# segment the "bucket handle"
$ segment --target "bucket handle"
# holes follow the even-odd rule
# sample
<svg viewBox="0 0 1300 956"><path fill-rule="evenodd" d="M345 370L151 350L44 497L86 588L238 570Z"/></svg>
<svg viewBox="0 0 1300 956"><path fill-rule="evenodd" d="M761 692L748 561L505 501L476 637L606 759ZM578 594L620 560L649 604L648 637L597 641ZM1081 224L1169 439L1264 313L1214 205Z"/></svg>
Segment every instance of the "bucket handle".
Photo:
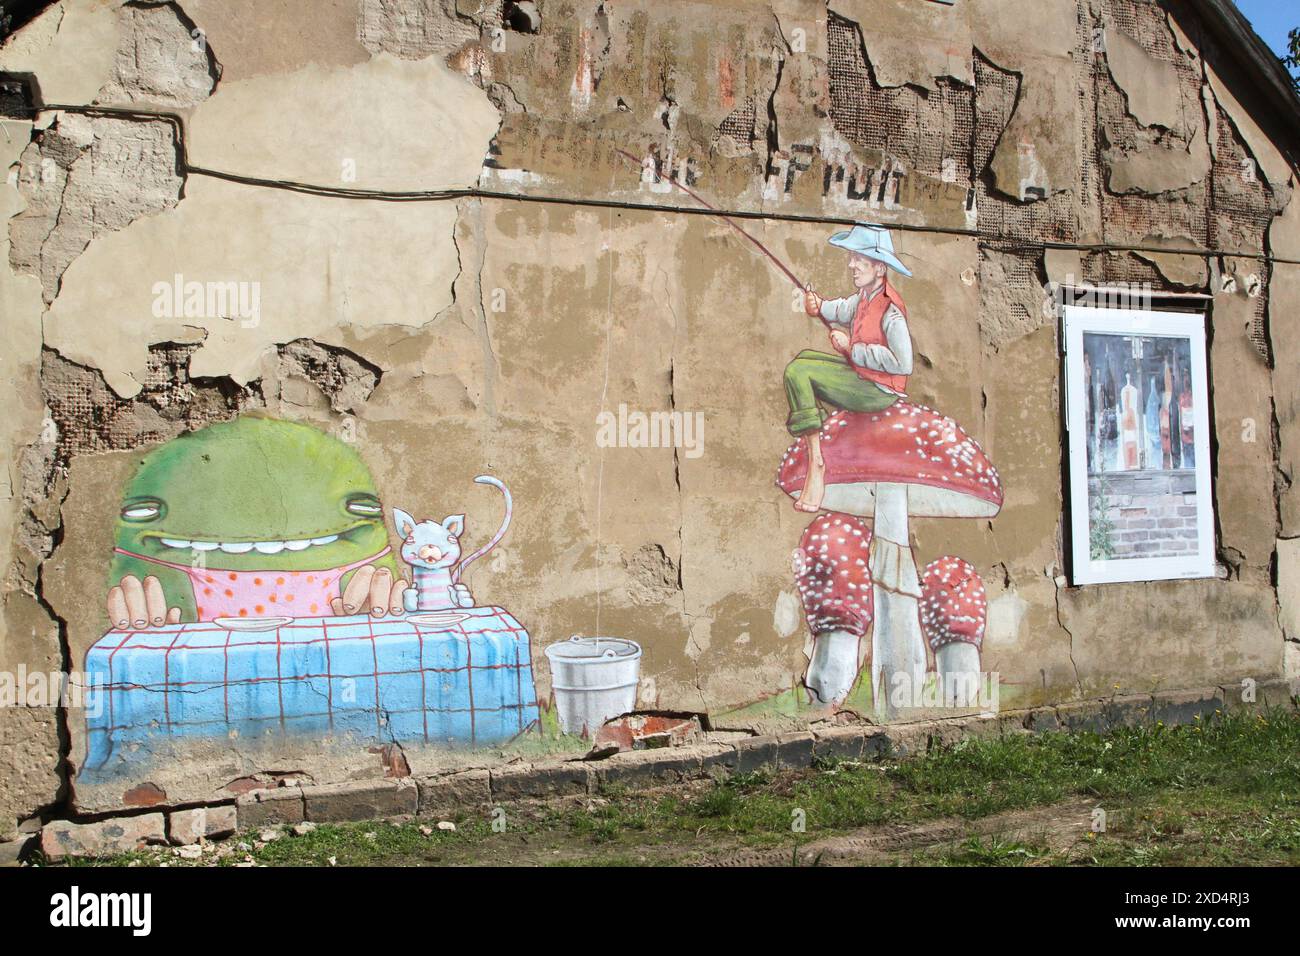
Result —
<svg viewBox="0 0 1300 956"><path fill-rule="evenodd" d="M617 649L613 648L606 648L602 653L600 647L600 636L592 638L596 652L597 651L602 659L610 659L618 657ZM581 635L575 634L570 637L570 642L579 642L585 639Z"/></svg>

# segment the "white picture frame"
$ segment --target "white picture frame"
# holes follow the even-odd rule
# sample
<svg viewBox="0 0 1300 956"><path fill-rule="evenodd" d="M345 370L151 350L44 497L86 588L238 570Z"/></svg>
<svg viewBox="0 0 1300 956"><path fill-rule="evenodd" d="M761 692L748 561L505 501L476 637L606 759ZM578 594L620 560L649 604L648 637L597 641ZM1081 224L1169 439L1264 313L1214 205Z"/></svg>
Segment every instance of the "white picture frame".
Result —
<svg viewBox="0 0 1300 956"><path fill-rule="evenodd" d="M1216 561L1214 506L1212 498L1205 323L1204 313L1063 306L1066 418L1073 585L1214 577Z"/></svg>

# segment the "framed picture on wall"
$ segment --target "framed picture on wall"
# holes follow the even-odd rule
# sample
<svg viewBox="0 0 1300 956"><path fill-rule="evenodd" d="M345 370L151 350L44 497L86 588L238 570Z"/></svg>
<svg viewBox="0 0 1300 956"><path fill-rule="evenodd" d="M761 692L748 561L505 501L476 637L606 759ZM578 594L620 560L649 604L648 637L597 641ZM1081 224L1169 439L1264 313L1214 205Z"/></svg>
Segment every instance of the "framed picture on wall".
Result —
<svg viewBox="0 0 1300 956"><path fill-rule="evenodd" d="M1066 306L1064 310L1065 389L1074 584L1212 577L1216 574L1204 314Z"/></svg>

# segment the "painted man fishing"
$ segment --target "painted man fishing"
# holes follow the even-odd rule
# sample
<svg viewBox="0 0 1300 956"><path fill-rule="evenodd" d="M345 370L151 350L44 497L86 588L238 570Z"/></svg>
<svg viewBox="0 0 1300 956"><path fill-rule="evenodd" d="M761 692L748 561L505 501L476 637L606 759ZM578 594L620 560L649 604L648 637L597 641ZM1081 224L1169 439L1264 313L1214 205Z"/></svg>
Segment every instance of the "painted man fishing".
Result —
<svg viewBox="0 0 1300 956"><path fill-rule="evenodd" d="M827 241L849 253L849 271L856 291L844 298L824 299L748 232L690 188L673 177L672 184L711 211L754 246L804 292L806 312L826 324L834 354L805 349L785 367L784 384L790 410L786 426L793 436L807 435L810 466L804 486L793 504L796 510L812 513L820 511L825 491L825 464L820 442L822 425L830 413L827 408L856 412L877 412L906 397L906 385L914 364L905 304L887 277L890 267L908 278L913 274L896 256L889 230L876 224L856 224L852 229L833 234ZM642 161L624 150L615 151L639 167Z"/></svg>
<svg viewBox="0 0 1300 956"><path fill-rule="evenodd" d="M878 412L905 396L908 377L912 373L913 357L905 304L887 278L890 267L909 277L911 273L895 255L889 232L878 225L860 224L831 236L828 242L849 252L849 271L856 291L845 298L824 299L808 285L805 292L805 308L809 316L820 317L826 325L835 354L805 349L785 367L784 384L790 410L786 426L793 436L807 435L810 465L804 488L794 503L795 510L812 513L820 510L825 488L825 465L820 442L821 426L829 414L826 407L855 412Z"/></svg>

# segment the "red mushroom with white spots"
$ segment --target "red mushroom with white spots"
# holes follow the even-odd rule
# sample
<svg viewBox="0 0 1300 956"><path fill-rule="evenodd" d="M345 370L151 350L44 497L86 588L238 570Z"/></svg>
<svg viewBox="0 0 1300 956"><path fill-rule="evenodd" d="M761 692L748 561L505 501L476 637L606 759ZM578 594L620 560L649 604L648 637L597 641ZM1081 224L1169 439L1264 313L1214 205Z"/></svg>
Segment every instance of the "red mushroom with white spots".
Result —
<svg viewBox="0 0 1300 956"><path fill-rule="evenodd" d="M883 411L872 413L837 412L826 419L820 432L820 444L826 465L824 507L831 511L873 519L869 566L873 582L875 617L872 638L872 682L878 714L889 715L888 692L899 680L911 680L910 689L918 689L925 676L926 656L919 620L920 583L910 541L910 520L916 517L991 518L1000 511L1004 492L997 472L978 444L953 420L925 407L901 400ZM778 470L777 485L794 499L802 491L809 466L807 442L802 436L787 451Z"/></svg>
<svg viewBox="0 0 1300 956"><path fill-rule="evenodd" d="M864 521L850 514L817 514L804 533L793 560L796 582L814 644L804 684L815 699L825 704L841 704L852 688L858 674L861 642L873 618L873 591L869 566L871 529Z"/></svg>
<svg viewBox="0 0 1300 956"><path fill-rule="evenodd" d="M982 580L970 562L953 556L944 556L926 565L921 578L920 620L922 631L933 652L943 701L948 706L973 706L978 698L981 676L981 651L987 619L987 598Z"/></svg>

